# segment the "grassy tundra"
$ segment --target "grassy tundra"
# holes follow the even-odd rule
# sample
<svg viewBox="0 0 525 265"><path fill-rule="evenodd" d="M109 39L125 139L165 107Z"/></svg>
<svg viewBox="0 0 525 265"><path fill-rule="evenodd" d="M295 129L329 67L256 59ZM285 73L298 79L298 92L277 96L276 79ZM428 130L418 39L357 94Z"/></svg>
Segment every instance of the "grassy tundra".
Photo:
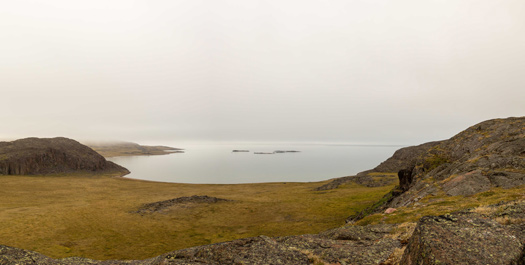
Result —
<svg viewBox="0 0 525 265"><path fill-rule="evenodd" d="M29 176L0 176L0 236L2 244L36 251L54 258L80 256L98 259L144 259L177 249L259 235L275 236L314 233L342 225L348 216L361 210L377 201L395 185L373 188L364 187L357 184L346 184L334 190L324 191L311 190L328 182L302 183L278 183L215 185L163 183L134 180L108 175L77 174L73 175ZM192 195L207 195L233 201L210 204L185 204L174 206L163 212L143 214L133 213L144 204Z"/></svg>

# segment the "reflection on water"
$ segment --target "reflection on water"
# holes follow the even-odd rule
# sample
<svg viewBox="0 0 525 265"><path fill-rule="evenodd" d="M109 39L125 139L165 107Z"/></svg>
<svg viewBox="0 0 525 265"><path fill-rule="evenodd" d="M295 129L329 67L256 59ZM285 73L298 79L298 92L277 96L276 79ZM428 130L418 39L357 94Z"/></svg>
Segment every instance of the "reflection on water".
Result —
<svg viewBox="0 0 525 265"><path fill-rule="evenodd" d="M169 182L223 184L273 182L302 182L317 181L352 175L365 170L373 168L393 154L401 146L369 146L335 145L271 145L267 144L255 145L213 144L209 145L199 145L179 146L185 149L185 153L172 154L161 156L116 157L108 159L129 169L132 173L126 177L149 180ZM233 152L233 150L242 150L242 152ZM284 152L286 151L301 151L299 152Z"/></svg>

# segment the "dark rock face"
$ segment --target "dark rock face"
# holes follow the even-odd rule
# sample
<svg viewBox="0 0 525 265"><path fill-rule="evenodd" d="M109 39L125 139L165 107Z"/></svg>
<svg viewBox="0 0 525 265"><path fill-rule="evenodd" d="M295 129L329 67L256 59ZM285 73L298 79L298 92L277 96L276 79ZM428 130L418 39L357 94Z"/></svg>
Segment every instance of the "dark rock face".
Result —
<svg viewBox="0 0 525 265"><path fill-rule="evenodd" d="M90 148L73 140L59 137L60 138L30 138L22 139L11 142L0 142L0 174L9 175L25 175L40 174L63 173L78 171L96 171L115 170L127 172L127 170L113 163L108 161Z"/></svg>
<svg viewBox="0 0 525 265"><path fill-rule="evenodd" d="M408 190L413 179L412 176L412 170L410 169L403 169L398 172L399 184L400 188L403 192Z"/></svg>
<svg viewBox="0 0 525 265"><path fill-rule="evenodd" d="M524 238L519 236L515 231L484 216L473 213L456 213L437 217L431 216L421 218L407 246L401 264L477 264L481 265L492 264L496 265L507 264L523 264ZM521 230L525 229L525 224L520 224Z"/></svg>

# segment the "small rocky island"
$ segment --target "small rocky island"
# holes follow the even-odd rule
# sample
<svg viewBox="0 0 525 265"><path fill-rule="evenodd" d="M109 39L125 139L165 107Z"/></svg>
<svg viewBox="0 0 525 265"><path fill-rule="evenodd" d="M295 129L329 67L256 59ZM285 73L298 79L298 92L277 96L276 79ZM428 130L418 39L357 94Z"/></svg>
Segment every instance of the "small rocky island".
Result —
<svg viewBox="0 0 525 265"><path fill-rule="evenodd" d="M275 154L292 153L297 153L301 151L291 150L285 150L287 151L279 150L275 150L277 151L269 152L254 152L254 154Z"/></svg>

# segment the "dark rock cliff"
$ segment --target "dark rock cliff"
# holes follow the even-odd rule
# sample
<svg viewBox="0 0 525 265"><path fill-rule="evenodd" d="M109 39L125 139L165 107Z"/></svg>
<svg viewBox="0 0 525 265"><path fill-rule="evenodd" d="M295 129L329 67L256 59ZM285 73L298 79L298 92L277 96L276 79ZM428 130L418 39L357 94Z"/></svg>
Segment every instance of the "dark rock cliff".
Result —
<svg viewBox="0 0 525 265"><path fill-rule="evenodd" d="M78 171L107 171L107 170L128 172L126 169L107 160L92 149L73 140L65 138L59 137L57 138L30 138L22 139L10 142L0 142L0 174L9 175L30 175L37 174L68 173Z"/></svg>

